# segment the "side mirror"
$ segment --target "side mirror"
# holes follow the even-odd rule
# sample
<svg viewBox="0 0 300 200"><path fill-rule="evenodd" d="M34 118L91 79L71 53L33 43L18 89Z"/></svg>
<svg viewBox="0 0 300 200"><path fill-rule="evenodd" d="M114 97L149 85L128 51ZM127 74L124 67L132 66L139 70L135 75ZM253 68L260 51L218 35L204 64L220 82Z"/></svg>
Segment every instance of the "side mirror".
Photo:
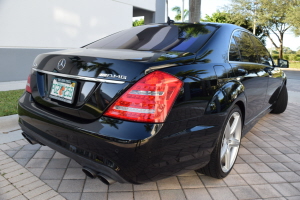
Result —
<svg viewBox="0 0 300 200"><path fill-rule="evenodd" d="M288 60L278 59L278 67L281 68L289 68L289 61Z"/></svg>

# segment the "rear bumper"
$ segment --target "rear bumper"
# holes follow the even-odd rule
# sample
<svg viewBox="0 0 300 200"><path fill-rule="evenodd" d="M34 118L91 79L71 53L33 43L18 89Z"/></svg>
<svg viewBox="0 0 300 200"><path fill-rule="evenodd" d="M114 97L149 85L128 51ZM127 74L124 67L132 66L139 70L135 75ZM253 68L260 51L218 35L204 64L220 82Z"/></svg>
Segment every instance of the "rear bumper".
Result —
<svg viewBox="0 0 300 200"><path fill-rule="evenodd" d="M81 165L102 173L121 183L129 182L136 184L159 180L164 178L200 168L209 162L211 152L213 149L220 130L220 126L213 126L210 124L199 126L199 119L196 118L162 124L150 124L130 122L108 118L104 119L103 117L97 121L86 124L76 122L68 121L40 107L34 103L29 93L25 93L19 100L19 123L23 131L31 137L36 140L75 160ZM207 117L208 122L215 124L216 115L211 118Z"/></svg>
<svg viewBox="0 0 300 200"><path fill-rule="evenodd" d="M81 165L81 166L90 168L96 171L101 172L115 180L121 183L126 183L127 181L120 176L117 172L117 171L113 169L102 164L100 164L87 158L80 155L75 149L63 147L63 146L53 142L51 140L44 138L46 137L41 136L42 134L37 133L28 128L24 125L24 120L23 123L19 123L21 128L24 132L35 140L69 157L73 159Z"/></svg>

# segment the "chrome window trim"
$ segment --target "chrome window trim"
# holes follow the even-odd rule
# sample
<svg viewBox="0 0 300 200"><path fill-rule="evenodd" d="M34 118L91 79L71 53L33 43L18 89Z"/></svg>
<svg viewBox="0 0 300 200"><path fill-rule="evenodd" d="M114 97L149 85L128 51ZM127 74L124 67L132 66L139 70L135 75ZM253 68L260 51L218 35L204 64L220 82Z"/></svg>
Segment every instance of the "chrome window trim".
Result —
<svg viewBox="0 0 300 200"><path fill-rule="evenodd" d="M230 47L231 43L231 39L233 39L233 36L235 32L240 31L250 34L249 33L251 34L252 33L247 30L239 29L235 29L231 34L228 49L228 58L227 56L228 63L235 62L239 62L250 63L255 63L253 62L238 61L230 61L229 59ZM240 51L240 49L238 49L239 51L240 56L241 56ZM251 38L250 39L252 42Z"/></svg>
<svg viewBox="0 0 300 200"><path fill-rule="evenodd" d="M231 64L229 63L238 64L246 64L257 65L261 65L269 67L271 67L275 68L274 64L272 67L272 65L268 65L261 63L246 62L238 61L230 61L227 63Z"/></svg>
<svg viewBox="0 0 300 200"><path fill-rule="evenodd" d="M229 60L230 49L231 41L233 38L234 33L237 31L244 31L241 29L236 29L232 31L229 42L227 54L227 59L228 63L232 62ZM243 62L241 61L235 61L238 62ZM239 54L240 54L240 50L238 49L239 50Z"/></svg>
<svg viewBox="0 0 300 200"><path fill-rule="evenodd" d="M247 62L243 61L245 62L241 61L229 61L229 63L235 63L246 64L259 65L269 66L271 65L267 65L260 63Z"/></svg>
<svg viewBox="0 0 300 200"><path fill-rule="evenodd" d="M125 83L125 81L109 80L105 79L93 78L80 76L74 75L65 74L53 72L46 71L34 68L32 68L33 70L38 72L47 74L56 76L61 77L73 79L83 80L87 81L100 82L108 83L123 84Z"/></svg>
<svg viewBox="0 0 300 200"><path fill-rule="evenodd" d="M238 64L246 64L257 65L261 65L269 67L273 67L274 69L274 65L272 66L273 65L268 65L261 63L246 62L240 61L229 61L229 63L231 63L235 64L233 63Z"/></svg>

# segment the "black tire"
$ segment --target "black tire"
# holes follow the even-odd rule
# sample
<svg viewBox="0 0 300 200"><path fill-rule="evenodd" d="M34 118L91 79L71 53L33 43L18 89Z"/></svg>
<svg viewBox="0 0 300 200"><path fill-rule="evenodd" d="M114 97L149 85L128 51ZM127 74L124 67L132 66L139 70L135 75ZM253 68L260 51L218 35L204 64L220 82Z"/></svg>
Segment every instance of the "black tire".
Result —
<svg viewBox="0 0 300 200"><path fill-rule="evenodd" d="M283 113L286 109L288 102L288 94L287 90L286 85L283 85L282 89L277 100L273 106L273 108L271 112L271 113L278 114Z"/></svg>
<svg viewBox="0 0 300 200"><path fill-rule="evenodd" d="M238 145L237 149L236 156L233 161L233 163L229 170L225 172L222 170L222 166L221 161L222 161L221 156L221 151L223 140L225 136L225 131L227 124L227 123L231 123L229 121L234 113L239 113L241 122L240 133L240 141L241 139L242 123L243 119L242 118L242 114L240 109L236 104L231 111L230 111L222 128L222 132L219 136L217 143L211 155L210 161L207 165L197 170L195 170L203 174L216 178L221 179L225 177L229 174L233 167L237 157L238 152L240 145Z"/></svg>

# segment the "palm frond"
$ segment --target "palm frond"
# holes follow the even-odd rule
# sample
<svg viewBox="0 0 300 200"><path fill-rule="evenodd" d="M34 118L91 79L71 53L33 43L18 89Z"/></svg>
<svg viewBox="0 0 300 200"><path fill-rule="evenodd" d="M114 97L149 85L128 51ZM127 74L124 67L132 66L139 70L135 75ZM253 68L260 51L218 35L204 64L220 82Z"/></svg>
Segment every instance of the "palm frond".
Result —
<svg viewBox="0 0 300 200"><path fill-rule="evenodd" d="M181 13L181 8L178 6L176 6L172 8L172 11L174 11L178 14L179 13Z"/></svg>
<svg viewBox="0 0 300 200"><path fill-rule="evenodd" d="M181 20L181 14L180 13L175 16L175 20L177 21Z"/></svg>

